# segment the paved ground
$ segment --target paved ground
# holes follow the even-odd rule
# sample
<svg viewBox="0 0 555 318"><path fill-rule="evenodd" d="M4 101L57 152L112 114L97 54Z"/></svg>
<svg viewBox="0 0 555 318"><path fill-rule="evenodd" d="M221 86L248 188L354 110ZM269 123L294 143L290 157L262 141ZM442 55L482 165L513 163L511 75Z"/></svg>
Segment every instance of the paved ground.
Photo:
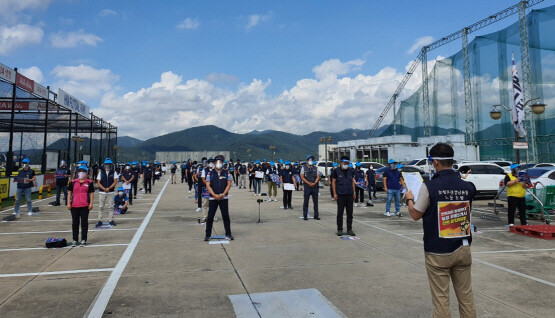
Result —
<svg viewBox="0 0 555 318"><path fill-rule="evenodd" d="M354 230L360 240L342 240L335 235L335 204L329 199L327 187L320 197L321 221L301 219L302 192L293 193L293 210L280 210L281 202L261 203L262 224L258 224L258 205L254 196L246 190L233 189L230 203L234 240L227 244L210 245L202 241L205 227L196 225L196 207L184 184L170 185L164 179L153 188L153 194L141 195L128 214L116 218L117 228L90 232L88 247L57 249L42 249L45 239L50 236L71 238L70 213L59 207L47 207L52 198L35 203L43 211L37 216L22 215L20 220L0 224L0 317L185 317L235 317L237 311L240 317L285 317L288 310L306 310L300 317L331 317L330 311L338 317L431 317L431 301L424 265L421 224L408 218L385 218L383 200L371 208L355 208ZM480 219L478 215L492 211L486 200L475 203L473 223L479 228L473 243L473 288L479 317L553 317L555 282L555 242L511 234L505 226L505 214L501 222ZM223 222L216 222L214 234L223 234ZM455 297L452 292L452 312L458 317ZM96 221L96 210L90 217L91 228ZM0 215L5 216L12 211L4 210Z"/></svg>

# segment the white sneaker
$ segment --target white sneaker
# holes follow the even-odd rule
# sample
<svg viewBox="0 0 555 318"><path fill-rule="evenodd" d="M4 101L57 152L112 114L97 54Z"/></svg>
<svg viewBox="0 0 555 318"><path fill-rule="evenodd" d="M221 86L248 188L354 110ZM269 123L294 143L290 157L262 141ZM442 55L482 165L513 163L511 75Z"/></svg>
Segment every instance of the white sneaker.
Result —
<svg viewBox="0 0 555 318"><path fill-rule="evenodd" d="M385 211L384 216L390 217L392 215L388 212L386 212Z"/></svg>
<svg viewBox="0 0 555 318"><path fill-rule="evenodd" d="M188 193L190 194L191 192L189 189Z"/></svg>
<svg viewBox="0 0 555 318"><path fill-rule="evenodd" d="M271 202L272 200L273 199L269 198L268 197L267 202Z"/></svg>
<svg viewBox="0 0 555 318"><path fill-rule="evenodd" d="M198 208L197 207L196 212L201 212L202 210L202 208Z"/></svg>
<svg viewBox="0 0 555 318"><path fill-rule="evenodd" d="M357 202L355 205L355 207L358 207L359 206Z"/></svg>
<svg viewBox="0 0 555 318"><path fill-rule="evenodd" d="M33 216L33 213L32 212L28 212L27 215L29 216Z"/></svg>
<svg viewBox="0 0 555 318"><path fill-rule="evenodd" d="M73 241L72 244L71 248L72 247L77 247L78 246L78 242L77 241Z"/></svg>
<svg viewBox="0 0 555 318"><path fill-rule="evenodd" d="M514 224L509 224L509 226L514 226Z"/></svg>
<svg viewBox="0 0 555 318"><path fill-rule="evenodd" d="M15 218L18 219L20 218L20 213L15 214L17 213L12 214L15 215Z"/></svg>
<svg viewBox="0 0 555 318"><path fill-rule="evenodd" d="M275 199L272 201L277 202L278 201L277 198L273 198Z"/></svg>
<svg viewBox="0 0 555 318"><path fill-rule="evenodd" d="M80 246L84 247L86 245L86 241L84 240L83 239L80 243Z"/></svg>

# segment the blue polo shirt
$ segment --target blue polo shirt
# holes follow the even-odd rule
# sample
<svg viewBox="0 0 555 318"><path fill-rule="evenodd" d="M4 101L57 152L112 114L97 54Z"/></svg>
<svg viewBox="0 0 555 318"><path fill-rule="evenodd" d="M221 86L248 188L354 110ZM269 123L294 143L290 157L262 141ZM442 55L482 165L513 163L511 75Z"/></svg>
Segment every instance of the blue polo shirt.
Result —
<svg viewBox="0 0 555 318"><path fill-rule="evenodd" d="M384 171L383 176L385 178L387 178L387 189L395 190L399 190L401 189L401 185L400 180L402 176L400 171L398 169L394 170L392 170L389 168Z"/></svg>

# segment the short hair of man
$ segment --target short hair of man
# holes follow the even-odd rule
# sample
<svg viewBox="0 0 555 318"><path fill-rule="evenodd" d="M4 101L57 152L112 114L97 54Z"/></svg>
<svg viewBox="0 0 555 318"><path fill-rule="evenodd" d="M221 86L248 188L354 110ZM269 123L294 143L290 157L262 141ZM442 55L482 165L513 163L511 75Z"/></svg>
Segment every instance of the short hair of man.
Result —
<svg viewBox="0 0 555 318"><path fill-rule="evenodd" d="M448 144L446 143L438 143L431 148L429 153L432 158L443 158L454 157L454 151L452 147ZM440 160L437 160L441 166L446 167L450 167L454 164L454 160L452 159L444 159Z"/></svg>

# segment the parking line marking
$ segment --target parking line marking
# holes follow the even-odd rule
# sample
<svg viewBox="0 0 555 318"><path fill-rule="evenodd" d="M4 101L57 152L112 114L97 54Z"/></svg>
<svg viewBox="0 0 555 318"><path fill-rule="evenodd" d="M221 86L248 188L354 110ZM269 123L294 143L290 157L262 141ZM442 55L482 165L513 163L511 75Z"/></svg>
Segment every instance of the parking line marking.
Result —
<svg viewBox="0 0 555 318"><path fill-rule="evenodd" d="M35 247L31 248L18 248L4 249L0 249L0 252L21 251L36 250L52 250L52 248L40 247ZM94 245L96 244L87 245L86 248L98 247L102 247L123 246L127 246L130 244L122 243L116 243L112 244L100 244ZM70 246L65 246L67 247L59 248L53 248L56 249L62 249L73 248Z"/></svg>
<svg viewBox="0 0 555 318"><path fill-rule="evenodd" d="M1 232L0 235L12 235L31 234L38 234L59 233L70 233L73 231L69 230L56 230L52 231L47 231L27 232ZM136 230L139 228L110 228L109 231L127 231ZM92 229L94 230L88 230L88 232L96 232L107 231L104 229L100 230L96 230Z"/></svg>
<svg viewBox="0 0 555 318"><path fill-rule="evenodd" d="M472 252L472 254L489 254L504 253L508 253L527 252L546 251L555 251L555 248L547 248L545 249L525 249L507 250L487 251Z"/></svg>
<svg viewBox="0 0 555 318"><path fill-rule="evenodd" d="M144 219L139 228L109 277L102 289L98 294L93 302L83 317L100 318L102 317L117 284L122 274L146 228L170 180L168 179L153 204L150 210Z"/></svg>
<svg viewBox="0 0 555 318"><path fill-rule="evenodd" d="M555 283L551 282L541 279L522 273L513 270L497 265L478 259L474 258L473 261L476 261L480 263L512 274L525 278L541 283L545 284L552 287L555 287Z"/></svg>
<svg viewBox="0 0 555 318"><path fill-rule="evenodd" d="M57 275L71 274L80 273L101 272L105 272L112 271L115 269L113 268L102 268L98 269L92 269L78 270L58 271L50 272L30 273L26 273L4 274L0 274L0 278L14 277L35 276Z"/></svg>
<svg viewBox="0 0 555 318"><path fill-rule="evenodd" d="M555 287L555 283L544 280L522 273L513 270L497 265L475 258L472 260L480 263L500 270L525 278L554 287ZM362 224L381 230L400 237L417 242L423 244L423 242L388 230L371 224L366 224L356 220L354 220Z"/></svg>
<svg viewBox="0 0 555 318"><path fill-rule="evenodd" d="M5 223L9 222L12 224L23 223L42 222L59 222L63 221L65 222L72 221L72 219L55 219L53 220L33 220L23 221L19 220L15 221L4 221L1 223ZM116 219L123 220L140 220L144 218L128 218L120 217ZM94 223L88 223L91 224L96 224Z"/></svg>

